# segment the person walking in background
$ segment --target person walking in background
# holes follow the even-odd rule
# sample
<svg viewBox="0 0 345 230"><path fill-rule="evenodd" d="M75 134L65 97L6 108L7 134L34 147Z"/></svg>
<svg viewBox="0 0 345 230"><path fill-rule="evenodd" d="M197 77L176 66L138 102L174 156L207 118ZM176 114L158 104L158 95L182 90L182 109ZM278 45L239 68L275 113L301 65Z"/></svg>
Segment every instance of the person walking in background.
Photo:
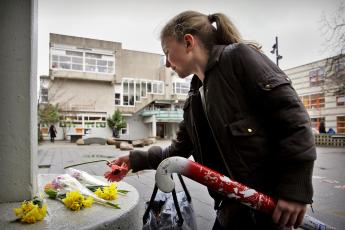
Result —
<svg viewBox="0 0 345 230"><path fill-rule="evenodd" d="M54 142L55 136L56 138L57 131L54 125L51 125L49 129L50 139L51 142Z"/></svg>
<svg viewBox="0 0 345 230"><path fill-rule="evenodd" d="M155 169L164 158L175 156L189 157L193 155L194 160L231 178L277 199L277 205L272 216L260 213L249 208L228 197L224 197L213 191L209 191L214 200L217 214L213 229L288 229L299 226L303 220L307 205L312 203L313 190L312 185L312 174L316 153L315 145L308 114L291 84L290 80L279 67L263 54L257 44L243 40L233 23L222 13L207 15L193 11L187 11L179 14L170 20L161 31L161 44L166 57L166 67L171 68L183 79L193 73L189 94L184 106L184 119L180 124L176 139L165 149L155 146L146 151L135 150L112 161L110 165L126 166L134 172L146 169Z"/></svg>
<svg viewBox="0 0 345 230"><path fill-rule="evenodd" d="M324 123L323 119L320 123L319 129L319 133L322 134L326 133L325 121Z"/></svg>

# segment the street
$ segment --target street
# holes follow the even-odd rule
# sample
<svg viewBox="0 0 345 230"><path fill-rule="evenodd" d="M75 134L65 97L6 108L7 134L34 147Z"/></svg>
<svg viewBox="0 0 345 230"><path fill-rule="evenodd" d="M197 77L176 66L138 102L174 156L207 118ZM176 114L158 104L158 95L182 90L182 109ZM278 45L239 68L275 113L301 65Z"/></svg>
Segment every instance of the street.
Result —
<svg viewBox="0 0 345 230"><path fill-rule="evenodd" d="M313 214L310 209L307 213L339 229L345 229L345 158L345 148L321 148L317 148L317 159L314 168L313 176L314 194L314 202L313 206L314 212Z"/></svg>
<svg viewBox="0 0 345 230"><path fill-rule="evenodd" d="M314 194L314 205L313 203L314 214L308 207L308 214L315 217L324 222L339 229L345 229L345 165L345 148L317 148L318 157L315 164L313 176ZM81 146L65 142L50 143L46 142L39 146L38 157L39 173L64 173L63 167L73 164L89 161L103 159L110 160L127 152L108 145L103 146L99 145ZM198 229L203 230L208 230L212 228L215 217L215 213L213 209L213 201L208 194L206 187L186 178L184 178L192 198ZM126 177L124 181L134 186L138 191L140 195L140 200L139 204L140 210L140 214L143 214L145 209L145 202L149 200L154 186L154 170L147 170L136 174L131 174ZM76 168L95 175L103 175L108 168L104 162L96 163L78 166ZM169 145L171 141L159 141L155 144L163 147ZM182 190L176 177L177 191ZM145 150L150 146L147 146L139 150Z"/></svg>

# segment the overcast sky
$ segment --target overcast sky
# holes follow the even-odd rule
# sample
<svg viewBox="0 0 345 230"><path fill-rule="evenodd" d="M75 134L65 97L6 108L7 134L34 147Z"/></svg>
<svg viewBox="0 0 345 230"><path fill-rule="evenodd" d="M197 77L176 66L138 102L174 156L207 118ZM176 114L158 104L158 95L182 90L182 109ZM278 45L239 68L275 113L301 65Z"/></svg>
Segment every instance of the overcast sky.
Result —
<svg viewBox="0 0 345 230"><path fill-rule="evenodd" d="M323 14L332 16L343 0L215 0L90 0L38 0L38 75L47 75L49 71L49 33L53 33L121 42L124 49L128 49L163 54L160 46L159 35L160 30L169 19L181 12L187 10L195 10L207 14L221 12L227 15L235 24L241 33L244 39L253 40L261 44L266 55L275 61L275 56L269 52L275 41L275 36L279 36L279 51L283 58L280 62L280 68L285 69L309 63L330 56L330 52L324 51L325 39L322 35L321 30L322 25L320 21Z"/></svg>

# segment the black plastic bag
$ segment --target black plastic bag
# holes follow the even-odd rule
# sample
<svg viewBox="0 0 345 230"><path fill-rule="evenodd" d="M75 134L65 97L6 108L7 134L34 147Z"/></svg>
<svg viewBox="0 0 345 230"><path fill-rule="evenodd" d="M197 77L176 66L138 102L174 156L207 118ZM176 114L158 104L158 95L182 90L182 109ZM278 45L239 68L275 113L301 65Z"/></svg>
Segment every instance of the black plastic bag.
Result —
<svg viewBox="0 0 345 230"><path fill-rule="evenodd" d="M174 189L172 193L164 193L158 190L157 186L155 186L152 196L150 201L146 203L146 211L143 217L143 230L197 230L195 216L190 196L186 188L181 176L179 175L180 180L184 190L176 193Z"/></svg>

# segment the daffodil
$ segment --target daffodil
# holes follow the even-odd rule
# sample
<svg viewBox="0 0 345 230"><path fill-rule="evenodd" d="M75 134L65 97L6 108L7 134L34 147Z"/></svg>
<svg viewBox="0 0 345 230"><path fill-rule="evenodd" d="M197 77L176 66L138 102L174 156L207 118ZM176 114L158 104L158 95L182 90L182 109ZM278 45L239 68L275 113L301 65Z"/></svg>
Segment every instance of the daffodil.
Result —
<svg viewBox="0 0 345 230"><path fill-rule="evenodd" d="M89 197L83 201L83 204L85 208L91 207L94 201L92 197Z"/></svg>
<svg viewBox="0 0 345 230"><path fill-rule="evenodd" d="M117 199L118 195L117 194L117 185L115 183L111 183L109 186L105 186L101 188L97 188L97 191L96 189L95 193L97 196L106 200L113 200Z"/></svg>
<svg viewBox="0 0 345 230"><path fill-rule="evenodd" d="M42 203L44 202L36 196L34 199L30 201L23 201L20 208L15 208L14 211L15 215L19 217L18 220L19 220L23 223L34 223L41 220L46 216L47 206L47 205Z"/></svg>
<svg viewBox="0 0 345 230"><path fill-rule="evenodd" d="M103 185L91 186L90 188L83 185L75 178L68 174L64 174L58 176L50 183L45 186L45 192L50 198L59 200L66 205L69 209L74 210L79 210L84 207L90 207L93 202L119 209L120 208L118 205L106 200L99 197L94 193L98 187L104 187ZM107 192L110 194L115 194L115 195L108 195L109 198L116 198L116 193L117 192L121 194L125 194L129 191L125 190L117 190L115 185ZM91 197L94 199L84 199L84 205L82 201L78 201L76 194L70 192L77 192L82 196ZM67 193L70 194L67 198Z"/></svg>
<svg viewBox="0 0 345 230"><path fill-rule="evenodd" d="M88 197L86 200L85 198L80 192L76 191L66 192L66 198L62 199L62 201L65 205L68 208L73 211L78 211L83 208L87 208L92 206L93 202L93 198L92 197Z"/></svg>

